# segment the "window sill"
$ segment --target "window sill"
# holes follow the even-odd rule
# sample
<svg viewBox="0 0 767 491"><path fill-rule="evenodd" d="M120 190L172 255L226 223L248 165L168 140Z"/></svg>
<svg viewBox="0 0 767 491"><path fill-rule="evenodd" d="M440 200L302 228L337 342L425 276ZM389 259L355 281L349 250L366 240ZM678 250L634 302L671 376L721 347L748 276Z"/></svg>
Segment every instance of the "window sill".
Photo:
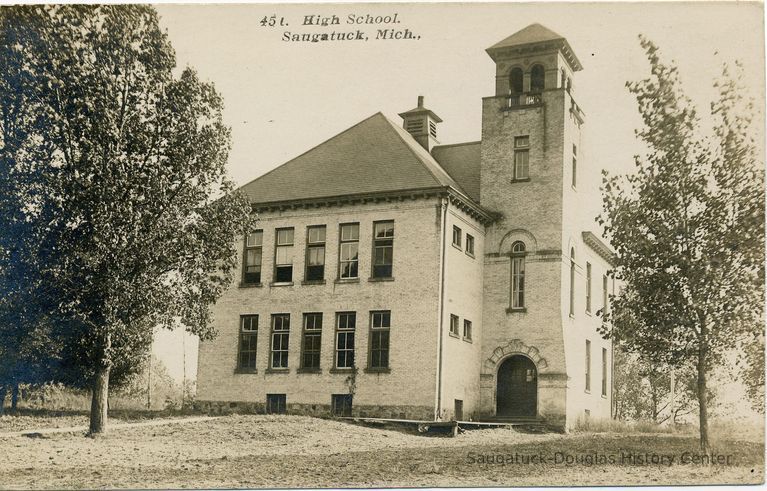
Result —
<svg viewBox="0 0 767 491"><path fill-rule="evenodd" d="M297 369L297 373L306 374L318 374L322 373L322 369L320 368L311 368L303 367L305 368L301 368Z"/></svg>
<svg viewBox="0 0 767 491"><path fill-rule="evenodd" d="M263 287L263 284L259 282L260 283L248 283L240 282L238 286L240 288L256 288Z"/></svg>
<svg viewBox="0 0 767 491"><path fill-rule="evenodd" d="M570 313L569 316L570 319L575 319L575 315L572 313Z"/></svg>
<svg viewBox="0 0 767 491"><path fill-rule="evenodd" d="M301 285L322 285L326 284L326 280L322 279L323 280L305 280L301 282Z"/></svg>
<svg viewBox="0 0 767 491"><path fill-rule="evenodd" d="M590 395L591 393L590 389L586 389L585 391L584 389L584 393Z"/></svg>
<svg viewBox="0 0 767 491"><path fill-rule="evenodd" d="M367 279L370 282L385 282L394 281L394 277L371 277Z"/></svg>
<svg viewBox="0 0 767 491"><path fill-rule="evenodd" d="M607 395L603 394L601 396L602 399L607 399Z"/></svg>
<svg viewBox="0 0 767 491"><path fill-rule="evenodd" d="M475 255L474 254L467 251L466 252L465 254L473 259L475 259Z"/></svg>
<svg viewBox="0 0 767 491"><path fill-rule="evenodd" d="M270 283L271 288L272 287L276 287L293 286L294 284L292 281L290 282L274 282Z"/></svg>
<svg viewBox="0 0 767 491"><path fill-rule="evenodd" d="M471 338L467 338L465 337L464 336L463 341L468 343L473 344L473 342Z"/></svg>
<svg viewBox="0 0 767 491"><path fill-rule="evenodd" d="M585 313L587 316L592 317L592 312L588 310L586 310Z"/></svg>
<svg viewBox="0 0 767 491"><path fill-rule="evenodd" d="M463 252L463 249L461 245L454 243L452 243L452 247L462 252Z"/></svg>
<svg viewBox="0 0 767 491"><path fill-rule="evenodd" d="M460 336L459 335L452 332L449 332L449 336L454 337L452 338L460 339Z"/></svg>
<svg viewBox="0 0 767 491"><path fill-rule="evenodd" d="M366 373L374 373L378 374L385 373L390 373L391 371L389 367L383 368L385 367L378 368L372 367L374 368L365 368L364 371Z"/></svg>
<svg viewBox="0 0 767 491"><path fill-rule="evenodd" d="M267 368L264 373L271 374L286 374L290 372L290 368Z"/></svg>
<svg viewBox="0 0 767 491"><path fill-rule="evenodd" d="M234 374L254 374L258 373L258 369L248 369L238 368L234 370Z"/></svg>
<svg viewBox="0 0 767 491"><path fill-rule="evenodd" d="M515 183L530 182L531 179L529 178L522 178L516 179L518 178L514 178L510 180L510 183Z"/></svg>
<svg viewBox="0 0 767 491"><path fill-rule="evenodd" d="M338 284L351 283L359 283L360 280L358 276L357 278L339 278L334 281L334 283Z"/></svg>
<svg viewBox="0 0 767 491"><path fill-rule="evenodd" d="M353 373L353 368L331 368L328 373L341 374L346 374Z"/></svg>
<svg viewBox="0 0 767 491"><path fill-rule="evenodd" d="M505 309L507 314L522 313L526 313L527 311L528 310L524 307L520 308L512 308L510 307Z"/></svg>

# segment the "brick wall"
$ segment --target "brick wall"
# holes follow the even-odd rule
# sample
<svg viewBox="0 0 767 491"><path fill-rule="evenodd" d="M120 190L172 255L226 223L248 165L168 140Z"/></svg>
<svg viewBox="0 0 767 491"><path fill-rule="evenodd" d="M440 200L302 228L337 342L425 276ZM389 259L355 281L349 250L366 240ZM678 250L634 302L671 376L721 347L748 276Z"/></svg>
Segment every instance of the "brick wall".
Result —
<svg viewBox="0 0 767 491"><path fill-rule="evenodd" d="M334 363L335 335L335 313L339 311L357 311L355 345L358 370L355 377L354 405L376 407L382 405L414 408L396 411L410 417L423 414L427 407L433 412L436 390L436 377L439 270L439 216L437 199L420 199L328 208L298 209L262 214L258 227L264 231L262 287L241 288L237 280L214 307L214 321L218 334L216 340L200 343L198 377L198 400L203 401L236 401L240 403L263 403L268 393L285 393L288 405L330 405L331 394L350 393L351 373L330 373ZM392 322L390 333L390 373L366 373L368 359L369 321L368 313L373 310L390 310ZM395 220L393 281L370 282L373 220ZM360 245L359 282L337 283L339 224L349 222L360 222ZM302 316L304 312L323 312L321 373L298 373L301 348ZM325 283L318 285L302 285L307 225L327 225ZM293 286L270 286L274 261L275 228L295 227L294 282ZM270 344L270 317L271 313L290 313L289 370L284 373L268 373L268 359ZM257 373L236 373L240 314L259 314Z"/></svg>
<svg viewBox="0 0 767 491"><path fill-rule="evenodd" d="M447 214L445 258L446 256L445 300L442 339L444 349L443 356L442 419L455 419L455 400L461 400L463 404L463 419L477 419L479 415L479 390L480 356L483 336L482 317L482 272L485 228L451 204ZM454 225L460 228L462 238L460 247L452 245L452 233ZM450 314L457 316L459 320L457 337L450 334ZM467 234L474 236L474 255L468 254L466 248ZM471 340L464 338L464 322L467 318L472 324Z"/></svg>

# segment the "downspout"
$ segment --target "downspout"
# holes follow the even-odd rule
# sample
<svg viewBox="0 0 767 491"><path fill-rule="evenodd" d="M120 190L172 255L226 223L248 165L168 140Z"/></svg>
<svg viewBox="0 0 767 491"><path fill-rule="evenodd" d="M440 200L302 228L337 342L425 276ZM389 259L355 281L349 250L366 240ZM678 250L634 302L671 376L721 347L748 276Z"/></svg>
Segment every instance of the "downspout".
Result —
<svg viewBox="0 0 767 491"><path fill-rule="evenodd" d="M448 199L444 196L441 200L441 209L442 213L441 220L442 235L441 240L440 275L439 310L438 333L438 355L437 378L437 396L435 414L435 421L440 420L442 411L442 382L443 360L443 348L444 306L445 284L446 254L446 225L448 205Z"/></svg>
<svg viewBox="0 0 767 491"><path fill-rule="evenodd" d="M615 419L617 415L617 411L614 410L615 401L614 400L615 396L614 377L614 369L615 365L614 360L614 343L611 339L611 352L610 383L610 408L611 418Z"/></svg>

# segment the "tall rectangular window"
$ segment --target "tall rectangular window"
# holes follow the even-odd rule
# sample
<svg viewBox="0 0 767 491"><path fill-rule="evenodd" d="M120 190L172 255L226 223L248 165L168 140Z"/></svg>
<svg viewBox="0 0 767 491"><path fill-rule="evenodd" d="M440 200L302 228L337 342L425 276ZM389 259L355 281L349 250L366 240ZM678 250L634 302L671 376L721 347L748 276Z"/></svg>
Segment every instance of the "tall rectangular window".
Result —
<svg viewBox="0 0 767 491"><path fill-rule="evenodd" d="M389 356L391 315L390 311L375 311L371 313L370 354L370 368L375 369L382 369L389 368Z"/></svg>
<svg viewBox="0 0 767 491"><path fill-rule="evenodd" d="M606 397L607 393L607 349L602 347L602 366L601 389L601 395Z"/></svg>
<svg viewBox="0 0 767 491"><path fill-rule="evenodd" d="M522 241L517 241L512 244L511 259L511 309L525 309L525 274L526 276L525 266L526 246Z"/></svg>
<svg viewBox="0 0 767 491"><path fill-rule="evenodd" d="M451 335L455 336L459 336L459 317L451 313L450 318L450 324L449 331Z"/></svg>
<svg viewBox="0 0 767 491"><path fill-rule="evenodd" d="M530 147L529 136L519 136L514 138L514 159L513 178L516 180L529 179L529 149Z"/></svg>
<svg viewBox="0 0 767 491"><path fill-rule="evenodd" d="M464 319L463 335L463 339L469 341L473 340L472 339L472 322L468 320Z"/></svg>
<svg viewBox="0 0 767 491"><path fill-rule="evenodd" d="M356 312L343 312L336 315L336 368L354 368L355 343Z"/></svg>
<svg viewBox="0 0 767 491"><path fill-rule="evenodd" d="M321 343L322 323L323 317L322 313L308 313L304 315L304 328L302 344L302 355L301 368L308 369L320 369L320 363Z"/></svg>
<svg viewBox="0 0 767 491"><path fill-rule="evenodd" d="M248 371L255 371L256 367L258 324L258 315L242 315L240 318L240 336L238 359L238 369Z"/></svg>
<svg viewBox="0 0 767 491"><path fill-rule="evenodd" d="M591 388L591 341L586 339L585 344L585 390L590 392Z"/></svg>
<svg viewBox="0 0 767 491"><path fill-rule="evenodd" d="M373 264L373 278L392 278L393 252L394 226L394 221L382 221L374 223Z"/></svg>
<svg viewBox="0 0 767 491"><path fill-rule="evenodd" d="M288 368L288 354L289 340L290 318L290 314L272 314L272 321L271 350L271 368Z"/></svg>
<svg viewBox="0 0 767 491"><path fill-rule="evenodd" d="M324 279L325 253L326 231L326 226L308 226L307 233L306 265L305 278L306 281L319 281Z"/></svg>
<svg viewBox="0 0 767 491"><path fill-rule="evenodd" d="M574 248L571 248L570 255L570 261L569 296L569 315L574 317L575 309L575 252Z"/></svg>
<svg viewBox="0 0 767 491"><path fill-rule="evenodd" d="M276 229L275 265L275 276L274 281L279 283L286 282L291 282L293 278L294 237L294 228Z"/></svg>
<svg viewBox="0 0 767 491"><path fill-rule="evenodd" d="M358 256L359 250L359 223L353 223L351 224L345 224L341 225L340 230L339 263L339 277L343 279L346 278L358 278L358 266L359 260Z"/></svg>
<svg viewBox="0 0 767 491"><path fill-rule="evenodd" d="M577 179L577 148L575 144L573 144L572 149L573 153L572 154L572 183L571 183L573 187L576 187Z"/></svg>
<svg viewBox="0 0 767 491"><path fill-rule="evenodd" d="M243 258L244 262L243 267L243 283L248 284L257 284L261 282L262 255L263 237L263 231L258 230L246 235L244 253Z"/></svg>
<svg viewBox="0 0 767 491"><path fill-rule="evenodd" d="M606 274L602 277L602 298L603 314L606 314L608 311L608 304L609 300L608 289L608 278Z"/></svg>
<svg viewBox="0 0 767 491"><path fill-rule="evenodd" d="M460 248L462 247L462 229L456 226L453 226L452 240L452 244L457 247Z"/></svg>
<svg viewBox="0 0 767 491"><path fill-rule="evenodd" d="M586 312L591 312L592 296L592 266L588 261L586 264Z"/></svg>

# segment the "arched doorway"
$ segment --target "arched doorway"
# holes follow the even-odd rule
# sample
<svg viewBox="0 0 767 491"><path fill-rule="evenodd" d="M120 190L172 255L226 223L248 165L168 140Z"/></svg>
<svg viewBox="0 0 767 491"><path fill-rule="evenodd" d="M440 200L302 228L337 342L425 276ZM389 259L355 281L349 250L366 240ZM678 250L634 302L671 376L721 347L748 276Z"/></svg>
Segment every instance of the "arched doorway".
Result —
<svg viewBox="0 0 767 491"><path fill-rule="evenodd" d="M496 408L496 417L537 417L537 371L534 363L524 355L513 355L502 362L498 369L497 377Z"/></svg>

